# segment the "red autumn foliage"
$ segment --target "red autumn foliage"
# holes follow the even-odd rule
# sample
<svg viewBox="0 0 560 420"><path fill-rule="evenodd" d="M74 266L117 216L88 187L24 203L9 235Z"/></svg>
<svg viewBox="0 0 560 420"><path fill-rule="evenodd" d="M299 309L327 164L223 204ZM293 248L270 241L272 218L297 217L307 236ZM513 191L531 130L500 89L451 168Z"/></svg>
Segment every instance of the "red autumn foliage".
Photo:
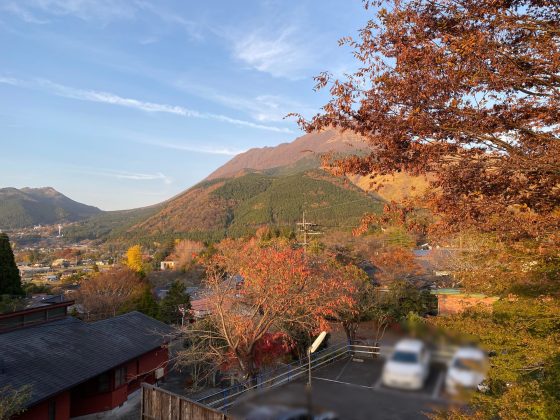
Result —
<svg viewBox="0 0 560 420"><path fill-rule="evenodd" d="M323 112L309 121L300 118L300 123L308 132L334 127L360 134L371 147L370 154L329 162L338 173L361 174L387 174L404 171L413 174L431 174L433 189L425 201L440 218L439 227L450 232L472 227L489 232L497 232L507 239L540 238L560 229L560 112L560 9L557 1L442 0L437 2L422 0L365 1L366 6L379 6L375 15L360 32L359 39L345 38L340 42L352 48L360 66L355 73L342 80L335 80L326 72L317 77L318 88L329 88L332 98L323 108Z"/></svg>
<svg viewBox="0 0 560 420"><path fill-rule="evenodd" d="M307 255L303 249L294 249L289 244L273 241L265 247L254 241L242 241L226 240L217 246L218 252L207 263L206 299L211 310L208 320L214 326L208 331L192 331L200 337L205 336L208 342L224 343L220 348L216 345L205 353L204 357L213 359L215 365L228 364L232 357L245 377L251 378L257 373L261 363L269 363L282 353L281 349L290 344L281 340L282 335L276 335L289 326L296 326L311 333L329 328L325 317L333 317L340 305L351 306L353 301L350 291L353 286L352 282L329 273L329 265L318 259ZM243 282L239 281L236 275L242 276ZM266 355L263 351L273 350Z"/></svg>
<svg viewBox="0 0 560 420"><path fill-rule="evenodd" d="M288 335L282 332L277 332L273 333L265 333L255 344L255 363L258 367L262 367L273 364L280 359L284 358L292 352L294 348L294 344Z"/></svg>
<svg viewBox="0 0 560 420"><path fill-rule="evenodd" d="M423 270L416 260L414 254L408 249L397 247L393 247L384 250L373 255L371 259L373 263L380 271L376 275L382 284L388 284L396 281L403 280L408 276L422 274Z"/></svg>

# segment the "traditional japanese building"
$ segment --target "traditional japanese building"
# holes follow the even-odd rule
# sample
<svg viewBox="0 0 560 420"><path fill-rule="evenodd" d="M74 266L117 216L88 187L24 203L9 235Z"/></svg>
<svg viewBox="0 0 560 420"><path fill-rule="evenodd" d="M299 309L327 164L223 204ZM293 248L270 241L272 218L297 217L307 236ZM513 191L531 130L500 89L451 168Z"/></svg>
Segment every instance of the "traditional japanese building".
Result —
<svg viewBox="0 0 560 420"><path fill-rule="evenodd" d="M67 315L67 308L74 302L64 302L0 315L0 389L6 386L18 389L24 386L30 387L31 394L27 404L27 410L16 419L21 420L62 420L85 415L113 410L126 402L130 394L138 390L142 382L154 383L167 374L168 356L167 344L172 334L172 328L139 312L134 312L92 323L87 323Z"/></svg>

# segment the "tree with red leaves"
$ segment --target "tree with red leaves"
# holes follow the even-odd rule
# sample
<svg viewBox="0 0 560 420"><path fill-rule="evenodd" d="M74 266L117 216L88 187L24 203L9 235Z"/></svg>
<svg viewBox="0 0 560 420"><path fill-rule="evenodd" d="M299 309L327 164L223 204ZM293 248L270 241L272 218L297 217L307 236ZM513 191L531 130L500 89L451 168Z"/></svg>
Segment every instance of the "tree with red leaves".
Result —
<svg viewBox="0 0 560 420"><path fill-rule="evenodd" d="M361 68L343 80L335 80L326 72L317 77L318 88L329 87L332 98L323 108L323 112L309 121L300 118L301 125L309 132L334 127L360 134L371 148L370 153L329 162L340 173L370 175L404 171L414 174L432 174L432 190L426 202L440 218L439 226L449 232L471 227L487 232L497 232L505 239L535 238L545 242L548 234L560 229L560 74L560 6L557 0L392 0L375 2L365 1L366 8L377 7L376 15L360 32L358 40L348 37L340 41L352 48Z"/></svg>
<svg viewBox="0 0 560 420"><path fill-rule="evenodd" d="M372 261L379 270L379 272L375 275L382 285L389 285L394 282L404 280L409 276L419 275L423 273L422 267L418 264L412 251L401 247L390 247L377 252L372 257Z"/></svg>
<svg viewBox="0 0 560 420"><path fill-rule="evenodd" d="M253 379L258 372L264 356L259 352L267 346L267 337L284 331L287 327L297 326L309 332L316 332L328 328L327 317L333 318L338 305L351 305L352 300L350 291L353 286L347 279L328 274L329 265L306 254L302 248L295 249L286 243L275 241L263 245L254 240L248 241L225 240L217 246L218 252L207 263L206 295L211 313L205 321L206 326L203 330L195 323L186 331L187 335L197 335L198 345L187 350L182 359L187 363L202 359L209 361L216 367L227 366L235 368L244 378Z"/></svg>

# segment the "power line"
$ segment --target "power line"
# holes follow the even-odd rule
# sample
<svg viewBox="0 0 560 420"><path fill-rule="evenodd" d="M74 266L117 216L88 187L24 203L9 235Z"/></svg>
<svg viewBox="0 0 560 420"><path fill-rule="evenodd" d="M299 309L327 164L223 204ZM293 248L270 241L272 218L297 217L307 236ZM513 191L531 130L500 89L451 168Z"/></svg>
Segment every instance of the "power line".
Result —
<svg viewBox="0 0 560 420"><path fill-rule="evenodd" d="M298 230L301 233L303 233L303 243L300 244L306 248L308 244L307 239L308 235L319 235L323 233L316 230L319 225L315 223L311 222L307 222L305 218L305 210L303 212L302 222L298 222L295 224L299 227Z"/></svg>

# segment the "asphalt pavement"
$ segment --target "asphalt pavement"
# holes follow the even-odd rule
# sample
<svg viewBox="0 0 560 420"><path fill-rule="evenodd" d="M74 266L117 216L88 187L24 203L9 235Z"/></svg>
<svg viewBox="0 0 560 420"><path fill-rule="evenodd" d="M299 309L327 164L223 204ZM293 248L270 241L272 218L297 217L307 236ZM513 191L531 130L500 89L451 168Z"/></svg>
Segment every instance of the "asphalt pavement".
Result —
<svg viewBox="0 0 560 420"><path fill-rule="evenodd" d="M314 413L329 412L336 413L340 419L357 420L384 419L427 419L426 414L436 409L445 407L447 403L443 395L445 372L445 366L440 364L432 364L429 376L423 389L416 391L406 391L387 388L381 384L381 374L384 360L367 357L345 358L313 371L312 380L312 404ZM307 403L305 388L306 377L291 383L259 393L249 395L235 405L228 414L240 419L245 418L255 407L270 406L306 407Z"/></svg>

